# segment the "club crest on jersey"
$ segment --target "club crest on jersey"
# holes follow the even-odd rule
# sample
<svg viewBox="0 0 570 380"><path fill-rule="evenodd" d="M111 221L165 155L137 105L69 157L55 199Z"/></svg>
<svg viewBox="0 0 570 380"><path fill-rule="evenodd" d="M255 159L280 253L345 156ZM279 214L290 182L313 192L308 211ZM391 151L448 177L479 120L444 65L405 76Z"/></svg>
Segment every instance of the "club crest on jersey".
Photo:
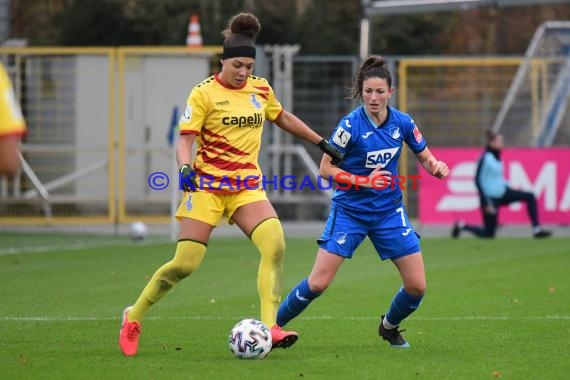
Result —
<svg viewBox="0 0 570 380"><path fill-rule="evenodd" d="M347 240L347 233L343 232L338 232L336 241L339 245L343 245Z"/></svg>
<svg viewBox="0 0 570 380"><path fill-rule="evenodd" d="M251 96L251 103L258 109L262 108L260 103L256 98L256 94L254 93L252 93Z"/></svg>
<svg viewBox="0 0 570 380"><path fill-rule="evenodd" d="M179 122L187 122L191 120L192 114L192 107L188 105L187 105L184 112L181 117Z"/></svg>
<svg viewBox="0 0 570 380"><path fill-rule="evenodd" d="M389 163L399 150L399 146L398 147L385 149L369 152L367 152L365 167L368 168L375 168L379 166L384 168Z"/></svg>
<svg viewBox="0 0 570 380"><path fill-rule="evenodd" d="M399 140L401 136L400 132L399 127L394 127L396 128L391 128L390 131L391 137L394 139Z"/></svg>
<svg viewBox="0 0 570 380"><path fill-rule="evenodd" d="M333 137L333 142L339 146L344 148L345 147L346 147L351 137L351 133L350 133L341 127L339 127Z"/></svg>

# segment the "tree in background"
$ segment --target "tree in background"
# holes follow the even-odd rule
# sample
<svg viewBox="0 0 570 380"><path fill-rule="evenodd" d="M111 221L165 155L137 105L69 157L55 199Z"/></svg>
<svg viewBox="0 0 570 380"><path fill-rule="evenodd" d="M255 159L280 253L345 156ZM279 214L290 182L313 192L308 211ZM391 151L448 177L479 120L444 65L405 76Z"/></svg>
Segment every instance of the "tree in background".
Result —
<svg viewBox="0 0 570 380"><path fill-rule="evenodd" d="M68 4L69 0L45 0L41 1L33 0L11 0L11 9L10 13L11 19L11 26L10 28L11 38L23 39L27 39L29 45L39 46L54 45L59 33L59 26L54 21L55 16Z"/></svg>
<svg viewBox="0 0 570 380"><path fill-rule="evenodd" d="M457 13L452 23L446 25L442 35L444 47L443 54L523 54L526 50L535 31L544 22L550 20L570 20L570 4L551 4L521 7L505 8L495 8L491 7L471 10Z"/></svg>
<svg viewBox="0 0 570 380"><path fill-rule="evenodd" d="M386 55L432 55L441 54L445 49L445 34L443 33L446 29L450 29L450 25L454 24L457 14L453 12L440 13L384 16L378 17L372 20L371 25L371 53Z"/></svg>
<svg viewBox="0 0 570 380"><path fill-rule="evenodd" d="M301 46L301 52L304 54L345 54L356 55L359 51L360 26L361 10L360 1L324 0L315 0L310 2L305 11L299 15L294 34L296 40Z"/></svg>
<svg viewBox="0 0 570 380"><path fill-rule="evenodd" d="M236 0L201 0L193 2L192 7L192 12L198 12L200 17L202 38L205 45L221 45L223 41L222 30L226 28L229 18L239 11L253 11L252 1ZM262 17L262 27L261 34L266 32L267 23ZM258 42L261 35L257 37ZM186 28L188 23L186 19Z"/></svg>
<svg viewBox="0 0 570 380"><path fill-rule="evenodd" d="M134 37L132 32L131 23L124 13L124 9L119 2L111 0L100 0L96 1L88 0L75 0L54 17L55 24L60 25L58 37L56 41L56 45L70 46L116 46L126 44Z"/></svg>
<svg viewBox="0 0 570 380"><path fill-rule="evenodd" d="M12 0L11 38L26 38L32 46L60 45L77 46L157 45L184 46L186 37L189 17L192 13L199 13L204 45L220 45L222 41L221 31L225 28L229 18L239 11L253 11L261 20L262 28L257 40L261 44L300 44L302 54L344 54L357 55L359 50L359 27L362 10L360 0L287 0L277 1L254 0ZM484 54L523 54L535 30L544 20L570 20L570 4L550 4L545 5L498 8L490 7L463 11L377 17L372 20L372 53L387 55Z"/></svg>
<svg viewBox="0 0 570 380"><path fill-rule="evenodd" d="M123 6L127 18L129 23L129 31L130 35L126 45L141 45L145 46L164 45L180 45L185 43L186 39L189 19L189 15L198 8L196 6L188 5L188 1L172 0L129 0Z"/></svg>
<svg viewBox="0 0 570 380"><path fill-rule="evenodd" d="M254 7L253 11L259 18L262 24L262 28L259 36L256 41L260 44L293 44L297 43L295 33L299 11L296 2L292 1L285 2L257 0L253 2Z"/></svg>

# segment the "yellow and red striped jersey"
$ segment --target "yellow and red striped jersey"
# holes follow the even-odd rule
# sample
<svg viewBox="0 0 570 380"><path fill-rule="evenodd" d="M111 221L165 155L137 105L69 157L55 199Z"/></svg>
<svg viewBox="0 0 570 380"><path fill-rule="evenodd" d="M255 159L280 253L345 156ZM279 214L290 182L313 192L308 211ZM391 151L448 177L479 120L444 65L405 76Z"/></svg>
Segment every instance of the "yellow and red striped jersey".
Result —
<svg viewBox="0 0 570 380"><path fill-rule="evenodd" d="M198 145L193 167L196 172L198 181L206 191L221 192L234 192L261 185L261 172L258 162L264 120L275 121L283 109L266 79L250 75L244 86L240 88L225 87L215 74L194 87L188 97L186 109L179 122L180 134L196 134Z"/></svg>

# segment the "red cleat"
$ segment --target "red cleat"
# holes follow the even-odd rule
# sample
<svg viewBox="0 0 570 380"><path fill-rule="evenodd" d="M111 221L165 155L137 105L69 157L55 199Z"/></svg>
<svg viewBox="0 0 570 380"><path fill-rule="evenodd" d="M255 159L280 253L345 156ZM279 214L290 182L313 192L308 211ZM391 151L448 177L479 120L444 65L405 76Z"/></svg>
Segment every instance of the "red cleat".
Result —
<svg viewBox="0 0 570 380"><path fill-rule="evenodd" d="M298 335L296 332L288 331L283 331L279 325L275 324L271 329L272 341L272 348L287 348L294 344L298 339Z"/></svg>
<svg viewBox="0 0 570 380"><path fill-rule="evenodd" d="M137 352L139 336L141 332L141 326L139 322L129 322L127 316L127 315L131 307L131 305L123 310L122 324L119 337L119 345L122 351L125 356L131 356L136 355Z"/></svg>

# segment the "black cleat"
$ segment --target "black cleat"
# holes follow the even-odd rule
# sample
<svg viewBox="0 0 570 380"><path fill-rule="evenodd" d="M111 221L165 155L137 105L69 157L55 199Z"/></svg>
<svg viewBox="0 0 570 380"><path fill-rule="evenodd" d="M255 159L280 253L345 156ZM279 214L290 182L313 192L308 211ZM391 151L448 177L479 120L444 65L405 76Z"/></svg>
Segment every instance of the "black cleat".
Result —
<svg viewBox="0 0 570 380"><path fill-rule="evenodd" d="M382 315L380 323L378 329L379 336L384 340L388 341L392 347L397 348L409 348L410 346L408 342L402 337L401 333L406 331L404 330L398 330L399 325L392 329L388 329L383 326L383 321L386 315Z"/></svg>
<svg viewBox="0 0 570 380"><path fill-rule="evenodd" d="M459 237L461 230L459 223L455 222L451 234L452 238L457 239Z"/></svg>
<svg viewBox="0 0 570 380"><path fill-rule="evenodd" d="M539 239L540 238L547 238L551 236L552 235L551 231L544 230L540 230L534 234L534 237Z"/></svg>

